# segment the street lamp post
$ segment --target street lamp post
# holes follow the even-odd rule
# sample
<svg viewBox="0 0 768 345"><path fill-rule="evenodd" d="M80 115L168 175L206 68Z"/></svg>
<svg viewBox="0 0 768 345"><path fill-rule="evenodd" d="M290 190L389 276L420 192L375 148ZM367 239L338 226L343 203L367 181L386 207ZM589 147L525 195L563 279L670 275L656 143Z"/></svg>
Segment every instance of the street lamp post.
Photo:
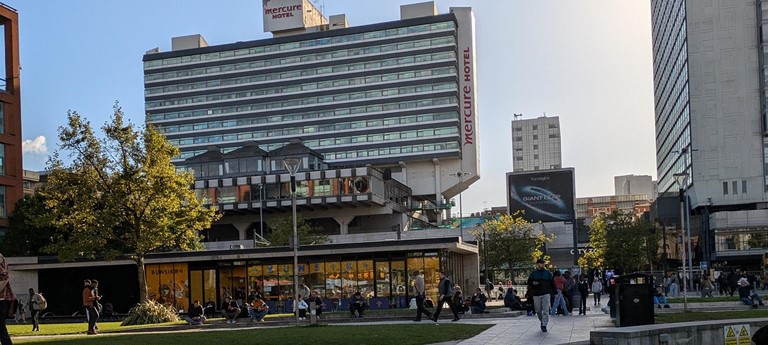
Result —
<svg viewBox="0 0 768 345"><path fill-rule="evenodd" d="M463 214L462 209L463 205L462 201L463 183L463 177L470 174L470 173L459 171L458 172L450 174L448 175L453 176L457 176L459 179L459 186L460 190L459 195L459 206L460 210L459 210L460 232L460 236L463 241L463 223L462 218Z"/></svg>
<svg viewBox="0 0 768 345"><path fill-rule="evenodd" d="M688 177L688 173L682 172L684 173L677 173L673 174L679 187L680 205L680 216L681 228L683 236L683 243L684 247L687 246L687 242L685 232L685 208L686 204L685 199L685 185L684 183ZM683 270L683 276L682 278L683 284L684 312L688 312L687 299L687 284L686 261L686 248L684 248L683 253L683 258L682 262Z"/></svg>
<svg viewBox="0 0 768 345"><path fill-rule="evenodd" d="M292 157L283 159L284 166L290 174L290 185L291 193L292 215L293 245L293 264L294 296L294 309L296 325L299 326L299 320L298 305L299 301L298 286L298 244L297 225L296 202L296 174L300 167L302 159Z"/></svg>
<svg viewBox="0 0 768 345"><path fill-rule="evenodd" d="M259 217L260 223L260 240L262 240L262 242L264 238L263 215L263 208L264 204L263 199L263 184L259 183L259 213L260 219ZM253 228L253 245L255 249L259 240L257 240L256 228Z"/></svg>

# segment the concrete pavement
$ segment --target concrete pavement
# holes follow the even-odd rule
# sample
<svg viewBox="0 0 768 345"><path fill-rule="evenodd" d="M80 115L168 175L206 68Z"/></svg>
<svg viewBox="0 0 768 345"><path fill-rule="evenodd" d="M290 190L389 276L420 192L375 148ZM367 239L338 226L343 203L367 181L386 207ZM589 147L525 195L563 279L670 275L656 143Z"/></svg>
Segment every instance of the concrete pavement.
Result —
<svg viewBox="0 0 768 345"><path fill-rule="evenodd" d="M594 330L614 327L608 315L600 311L599 307L594 307L590 304L591 310L582 316L575 315L567 316L550 316L547 334L540 331L540 323L536 316L529 317L524 315L518 317L482 319L463 319L456 323L479 324L493 324L494 326L474 337L463 341L447 342L433 345L499 345L503 344L530 345L550 345L574 343L579 344L589 344L590 332ZM441 319L437 326L452 323L447 319ZM378 322L382 324L393 324L397 323L412 324L412 322ZM364 324L373 324L369 322Z"/></svg>

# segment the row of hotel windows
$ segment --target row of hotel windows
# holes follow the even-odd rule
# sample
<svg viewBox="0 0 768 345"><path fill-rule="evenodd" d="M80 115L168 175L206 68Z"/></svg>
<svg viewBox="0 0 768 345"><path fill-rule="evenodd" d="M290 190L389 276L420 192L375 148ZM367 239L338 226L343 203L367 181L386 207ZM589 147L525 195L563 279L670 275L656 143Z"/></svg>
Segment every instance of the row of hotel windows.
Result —
<svg viewBox="0 0 768 345"><path fill-rule="evenodd" d="M279 80L283 81L291 78L322 75L323 74L343 73L349 71L367 70L367 71L405 64L417 64L427 62L440 62L445 60L454 61L456 56L454 50L449 52L415 55L408 57L400 57L382 60L344 65L318 67L287 72L274 73L240 77L219 79L214 80L166 86L150 87L145 90L145 96L166 93L193 90L258 83L275 80ZM382 79L376 80L376 76L371 76L370 79L366 78L365 82L374 82ZM421 76L427 76L428 71L420 71Z"/></svg>
<svg viewBox="0 0 768 345"><path fill-rule="evenodd" d="M402 146L373 149L349 150L323 153L325 161L346 159L363 158L369 157L374 158L389 156L394 156L402 154L407 154L435 152L442 152L449 151L454 152L459 149L459 143L448 137L449 142L442 143ZM205 153L208 150L191 150L189 151L183 151L179 157L175 161L186 159ZM265 145L273 148L272 149L284 146L286 143ZM229 148L221 150L225 153L238 148Z"/></svg>
<svg viewBox="0 0 768 345"><path fill-rule="evenodd" d="M185 168L180 166L178 169L183 170L185 169L191 171L195 177L205 177L249 173L264 172L264 160L259 157L244 157L240 158L225 159L221 162L191 163L185 165ZM302 161L299 169L311 171L325 169L327 166L318 157L313 156L309 157L302 157ZM270 171L284 171L283 159L271 159Z"/></svg>
<svg viewBox="0 0 768 345"><path fill-rule="evenodd" d="M389 119L366 120L323 125L316 125L278 129L230 133L217 135L188 137L168 140L176 146L243 140L266 138L304 134L319 133L339 131L347 131L353 129L371 129L384 128L397 125L421 122L421 123L439 121L446 125L457 121L457 113L440 113L438 114L427 114L430 116L410 116L404 119L393 118ZM458 133L455 123L453 127L448 127L420 130L395 131L384 134L368 134L356 135L352 132L346 134L353 136L341 137L332 142L327 141L319 142L317 146L322 146L349 143L377 142L385 139L382 135L387 135L387 139L405 139ZM435 123L436 127L440 123Z"/></svg>
<svg viewBox="0 0 768 345"><path fill-rule="evenodd" d="M363 113L372 113L386 111L392 111L448 104L457 104L457 97L441 97L439 98L429 98L417 101L397 102L373 104L359 106L341 107L325 110L309 110L305 112L272 115L270 116L261 116L251 119L252 123L277 123L289 121L298 121L310 119L342 116ZM254 111L264 110L262 104L251 104L247 105L176 112L151 114L147 116L147 121L151 122L196 117L226 117L230 116L248 114ZM231 120L225 120L221 122L221 127L229 127L241 124Z"/></svg>
<svg viewBox="0 0 768 345"><path fill-rule="evenodd" d="M334 45L345 45L352 42L380 39L382 38L402 36L418 34L433 31L440 31L455 28L455 23L452 21L437 23L427 24L356 34L339 36L264 46L219 52L189 55L181 57L177 57L147 61L144 62L144 69L156 67L190 63L223 59L229 59L237 57L255 56L267 53L273 53L312 47Z"/></svg>
<svg viewBox="0 0 768 345"><path fill-rule="evenodd" d="M194 190L199 200L204 200L210 204L251 202L263 200L270 200L287 199L291 197L289 181L278 183L267 183L263 185L245 185L221 187L212 187ZM371 192L371 182L368 176L296 181L296 196L302 198L363 194Z"/></svg>
<svg viewBox="0 0 768 345"><path fill-rule="evenodd" d="M309 105L327 104L335 102L343 102L356 99L354 97L361 100L366 99L370 101L379 99L384 100L388 98L397 97L391 95L407 95L421 93L426 93L431 91L452 90L457 90L457 85L454 81L449 83L431 84L376 90L382 94L373 98L365 98L365 92L355 93L351 94L342 90L343 93L335 95L312 97L282 101L254 103L250 106L253 109L259 110L278 109L289 107L297 107ZM382 96L386 92L391 96ZM254 98L250 101L258 102Z"/></svg>
<svg viewBox="0 0 768 345"><path fill-rule="evenodd" d="M175 79L186 79L185 77L226 74L233 74L227 72L253 72L259 74L248 78L235 78L222 80L242 80L238 84L250 82L259 82L320 75L325 74L361 70L369 70L377 68L433 61L449 58L455 59L455 53L452 55L447 52L431 54L429 52L442 47L451 47L455 45L455 39L451 37L444 37L397 44L354 49L329 53L318 54L296 57L289 57L272 60L266 60L240 63L236 64L184 70L145 75L145 82ZM411 50L416 48L426 48L423 53L416 51L410 51L409 56L378 60L367 62L350 63L345 59L339 58L349 56L360 56L407 49ZM318 67L301 68L297 65L291 71L270 73L258 73L258 71L270 69L274 66L293 64L313 60L318 57L339 59L327 63L338 62L337 64ZM181 84L174 86L164 86L151 87L146 90L148 95L169 92L225 85L231 85L231 83L223 84L212 81Z"/></svg>
<svg viewBox="0 0 768 345"><path fill-rule="evenodd" d="M150 108L174 106L199 103L229 100L262 96L299 93L311 90L328 90L332 88L341 88L346 86L367 84L374 85L396 80L404 80L446 75L456 75L456 67L445 67L419 71L409 71L354 78L329 81L322 81L279 87L270 87L248 91L229 92L172 99L146 102L146 107ZM367 97L398 95L396 88L395 89L375 90L348 94L350 99L359 99Z"/></svg>
<svg viewBox="0 0 768 345"><path fill-rule="evenodd" d="M198 123L175 125L169 125L157 124L157 130L163 134L211 129L240 127L270 123L301 122L329 117L350 117L355 114L363 114L367 116L378 114L377 112L365 113L369 106L358 106L349 108L334 109L325 111L313 111L309 112L245 118L241 119L223 120ZM441 113L397 117L370 121L383 121L385 125L390 125L431 121L437 119ZM415 106L423 108L453 104L457 104L457 100L454 96L416 101ZM400 110L400 106L408 103L401 103L397 102L377 105L385 112ZM350 128L362 128L368 126L367 120L352 122ZM319 127L319 131L329 130L331 129ZM364 125L358 122L364 122Z"/></svg>

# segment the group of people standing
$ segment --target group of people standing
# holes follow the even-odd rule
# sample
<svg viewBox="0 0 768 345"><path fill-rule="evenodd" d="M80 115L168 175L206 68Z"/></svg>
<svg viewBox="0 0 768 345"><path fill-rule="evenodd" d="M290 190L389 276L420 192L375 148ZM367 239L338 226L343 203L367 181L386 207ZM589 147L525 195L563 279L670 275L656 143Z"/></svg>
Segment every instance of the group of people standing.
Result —
<svg viewBox="0 0 768 345"><path fill-rule="evenodd" d="M532 303L532 311L535 312L540 321L542 332L547 332L548 318L562 312L564 316L570 316L577 306L579 315L586 315L588 295L592 292L594 305L600 305L604 287L602 281L597 277L590 283L586 275L579 277L572 277L570 272L561 273L558 269L552 272L545 267L546 261L540 258L536 263L536 269L531 272L527 280L528 290L526 295Z"/></svg>

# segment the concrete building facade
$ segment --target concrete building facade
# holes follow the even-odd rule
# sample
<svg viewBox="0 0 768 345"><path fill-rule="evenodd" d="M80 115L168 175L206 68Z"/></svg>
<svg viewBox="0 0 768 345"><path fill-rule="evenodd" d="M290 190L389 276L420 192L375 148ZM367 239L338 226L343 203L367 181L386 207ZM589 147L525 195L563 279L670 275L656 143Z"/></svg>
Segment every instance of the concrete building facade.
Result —
<svg viewBox="0 0 768 345"><path fill-rule="evenodd" d="M614 177L615 195L645 194L648 200L655 200L657 194L657 188L656 181L654 181L650 175L623 175Z"/></svg>
<svg viewBox="0 0 768 345"><path fill-rule="evenodd" d="M414 200L428 208L443 208L450 199L480 178L479 168L473 15L470 8L452 8L450 14L438 14L422 6L403 6L401 21L285 35L269 39L206 47L204 39L183 40L200 46L178 45L180 49L162 53L155 49L148 51L144 58L147 122L153 124L181 149L182 153L175 162L184 170L184 160L204 154L214 147L224 155L252 144L264 151L271 151L287 145L291 139L300 138L305 146L317 152L330 167L352 167L373 166L411 188ZM241 170L194 171L198 177L241 175ZM272 160L271 166L248 168L247 173L284 171L280 161ZM440 221L444 216L439 214L431 220Z"/></svg>
<svg viewBox="0 0 768 345"><path fill-rule="evenodd" d="M724 241L733 241L734 233L750 236L763 236L766 229L761 221L767 214L766 191L768 187L767 163L765 64L763 27L768 21L768 1L712 1L676 0L651 2L653 40L658 192L674 197L678 189L675 173L683 185L692 215L690 220L695 260L723 262L752 264L758 257L751 252L728 249ZM753 221L728 222L723 220L736 217ZM760 246L751 250L764 251L767 247Z"/></svg>
<svg viewBox="0 0 768 345"><path fill-rule="evenodd" d="M562 169L562 155L559 117L556 116L552 117L543 116L533 119L529 119L513 120L511 126L512 133L513 161L513 172L555 169Z"/></svg>

